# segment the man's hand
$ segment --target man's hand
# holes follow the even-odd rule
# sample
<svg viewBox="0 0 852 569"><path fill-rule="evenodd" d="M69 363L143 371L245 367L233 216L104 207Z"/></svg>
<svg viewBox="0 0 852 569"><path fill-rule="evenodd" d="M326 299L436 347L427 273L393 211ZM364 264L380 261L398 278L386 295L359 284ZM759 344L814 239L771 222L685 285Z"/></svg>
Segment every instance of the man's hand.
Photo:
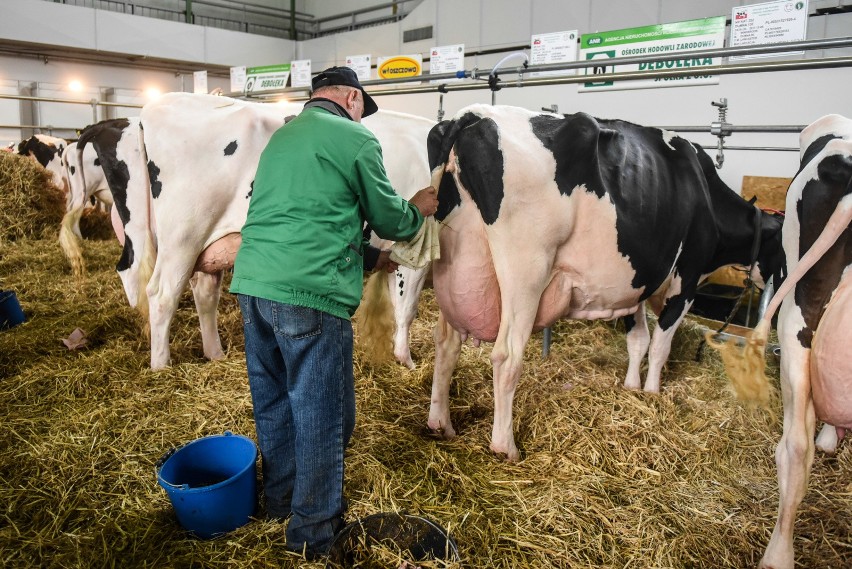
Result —
<svg viewBox="0 0 852 569"><path fill-rule="evenodd" d="M437 189L431 186L429 186L419 191L408 201L417 208L424 217L432 215L437 211L438 205Z"/></svg>
<svg viewBox="0 0 852 569"><path fill-rule="evenodd" d="M378 271L384 269L388 273L392 273L396 271L399 267L398 263L390 260L390 250L381 250L378 257L375 267L374 266L374 271Z"/></svg>

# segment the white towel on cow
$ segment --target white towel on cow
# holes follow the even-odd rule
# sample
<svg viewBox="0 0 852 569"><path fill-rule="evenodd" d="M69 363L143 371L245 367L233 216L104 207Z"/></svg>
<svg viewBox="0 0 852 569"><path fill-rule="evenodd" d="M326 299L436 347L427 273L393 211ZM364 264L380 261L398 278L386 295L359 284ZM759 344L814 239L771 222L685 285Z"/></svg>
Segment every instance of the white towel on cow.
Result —
<svg viewBox="0 0 852 569"><path fill-rule="evenodd" d="M408 268L415 270L424 268L431 262L440 258L439 234L441 225L431 216L425 219L419 231L411 241L394 243L391 248L390 259L395 262Z"/></svg>

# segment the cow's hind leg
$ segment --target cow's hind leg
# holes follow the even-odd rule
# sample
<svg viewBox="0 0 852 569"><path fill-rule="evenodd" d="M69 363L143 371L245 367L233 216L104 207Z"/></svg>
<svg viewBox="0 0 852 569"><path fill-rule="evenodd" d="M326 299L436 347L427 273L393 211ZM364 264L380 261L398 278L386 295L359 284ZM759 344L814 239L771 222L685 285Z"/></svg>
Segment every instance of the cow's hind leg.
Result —
<svg viewBox="0 0 852 569"><path fill-rule="evenodd" d="M440 309L438 320L433 332L436 353L428 426L432 431L447 439L452 438L456 435L451 422L449 408L449 392L452 374L459 358L461 347L461 338L459 332L450 326Z"/></svg>
<svg viewBox="0 0 852 569"><path fill-rule="evenodd" d="M389 275L390 294L394 307L394 317L396 325L394 340L394 355L397 360L410 369L414 369L415 365L411 356L409 340L411 324L416 316L419 297L422 291L429 268L414 270L400 266L394 275Z"/></svg>
<svg viewBox="0 0 852 569"><path fill-rule="evenodd" d="M626 340L629 359L629 363L624 385L624 389L637 390L641 388L641 381L640 372L642 362L648 350L650 342L650 337L645 309L644 301L635 313L624 317L624 321L627 333Z"/></svg>
<svg viewBox="0 0 852 569"><path fill-rule="evenodd" d="M814 455L814 435L816 419L810 390L809 373L810 350L803 347L796 336L797 330L780 329L779 333L783 347L781 359L781 381L783 404L783 433L776 449L776 464L778 473L779 493L778 517L769 543L760 564L760 568L789 569L794 568L793 532L796 513L806 491L808 478ZM784 312L786 307L782 307L779 323L786 320Z"/></svg>
<svg viewBox="0 0 852 569"><path fill-rule="evenodd" d="M220 294L222 275L221 271L211 274L200 272L195 273L190 282L199 318L204 356L211 360L217 360L224 359L224 352L222 348L217 323L217 311Z"/></svg>
<svg viewBox="0 0 852 569"><path fill-rule="evenodd" d="M162 369L170 365L170 349L169 344L170 326L177 309L180 298L188 283L197 254L183 261L179 258L166 254L161 250L154 267L153 274L146 288L149 307L149 312L151 347L151 369Z"/></svg>

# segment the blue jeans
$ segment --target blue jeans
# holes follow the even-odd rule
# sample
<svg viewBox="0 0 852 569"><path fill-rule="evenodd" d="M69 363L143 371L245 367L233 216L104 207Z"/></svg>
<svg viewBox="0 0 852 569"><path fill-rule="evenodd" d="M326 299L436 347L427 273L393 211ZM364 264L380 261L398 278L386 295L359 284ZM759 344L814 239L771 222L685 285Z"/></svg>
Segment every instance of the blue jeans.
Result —
<svg viewBox="0 0 852 569"><path fill-rule="evenodd" d="M284 518L293 513L286 530L287 549L302 551L305 546L310 553L325 553L333 536L343 527L344 452L355 426L355 404L352 359L353 334L350 321L314 309L286 304L240 294L239 301L243 316L247 367L257 436L262 458L262 469L267 507L270 516Z"/></svg>

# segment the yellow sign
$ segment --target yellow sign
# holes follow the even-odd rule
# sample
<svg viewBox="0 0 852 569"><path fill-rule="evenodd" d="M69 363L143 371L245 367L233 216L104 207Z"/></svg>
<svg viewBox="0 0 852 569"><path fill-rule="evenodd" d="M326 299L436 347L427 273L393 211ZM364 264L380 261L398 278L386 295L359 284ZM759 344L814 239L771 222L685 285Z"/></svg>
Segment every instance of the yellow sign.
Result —
<svg viewBox="0 0 852 569"><path fill-rule="evenodd" d="M419 60L422 56L416 58L412 56L395 56L382 60L378 66L378 76L383 79L403 78L417 76L421 75L422 68L422 64Z"/></svg>

